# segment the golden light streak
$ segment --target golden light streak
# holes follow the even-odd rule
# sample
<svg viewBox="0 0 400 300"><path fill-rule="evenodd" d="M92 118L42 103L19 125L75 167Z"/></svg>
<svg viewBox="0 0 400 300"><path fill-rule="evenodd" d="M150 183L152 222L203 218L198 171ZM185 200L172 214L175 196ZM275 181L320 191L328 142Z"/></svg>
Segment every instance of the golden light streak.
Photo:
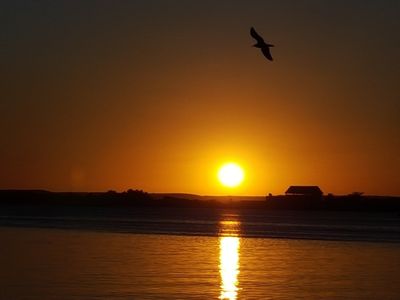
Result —
<svg viewBox="0 0 400 300"><path fill-rule="evenodd" d="M239 266L239 259L240 237L220 237L220 266L221 284L221 288L220 299L237 300L238 287L239 281L238 282Z"/></svg>
<svg viewBox="0 0 400 300"><path fill-rule="evenodd" d="M239 282L238 277L240 270L239 271L240 238L237 236L238 232L238 227L240 223L237 221L220 221L221 230L221 234L227 236L220 236L220 265L219 265L221 280L221 284L220 286L221 290L219 299L236 300L239 288L238 289Z"/></svg>

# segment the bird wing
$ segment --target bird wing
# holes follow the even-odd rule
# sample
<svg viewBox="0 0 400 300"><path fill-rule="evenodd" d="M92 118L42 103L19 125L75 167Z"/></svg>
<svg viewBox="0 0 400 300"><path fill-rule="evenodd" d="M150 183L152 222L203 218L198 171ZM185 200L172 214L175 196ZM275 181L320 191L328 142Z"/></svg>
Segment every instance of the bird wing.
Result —
<svg viewBox="0 0 400 300"><path fill-rule="evenodd" d="M261 50L264 55L268 60L273 61L272 55L271 55L269 47L263 47Z"/></svg>
<svg viewBox="0 0 400 300"><path fill-rule="evenodd" d="M264 41L262 37L257 33L253 27L251 27L250 32L251 36L259 42L263 43Z"/></svg>

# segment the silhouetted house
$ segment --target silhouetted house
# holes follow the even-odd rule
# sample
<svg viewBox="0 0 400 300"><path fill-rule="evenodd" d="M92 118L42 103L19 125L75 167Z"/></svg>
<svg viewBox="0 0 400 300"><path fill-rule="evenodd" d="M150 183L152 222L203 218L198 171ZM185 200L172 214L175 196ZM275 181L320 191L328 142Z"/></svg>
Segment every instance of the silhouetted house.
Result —
<svg viewBox="0 0 400 300"><path fill-rule="evenodd" d="M285 193L288 196L303 196L317 198L317 197L320 198L322 197L323 193L319 187L317 186L290 186Z"/></svg>

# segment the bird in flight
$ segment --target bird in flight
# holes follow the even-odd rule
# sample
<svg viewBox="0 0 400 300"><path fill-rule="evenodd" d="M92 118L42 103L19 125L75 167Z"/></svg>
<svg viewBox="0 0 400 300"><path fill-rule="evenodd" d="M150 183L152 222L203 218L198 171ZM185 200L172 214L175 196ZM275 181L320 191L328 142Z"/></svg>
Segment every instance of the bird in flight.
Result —
<svg viewBox="0 0 400 300"><path fill-rule="evenodd" d="M268 60L273 61L272 55L271 55L270 51L270 47L274 47L274 45L266 43L265 42L263 38L257 33L253 27L251 27L250 31L250 35L258 42L252 46L258 48L260 48L263 54Z"/></svg>

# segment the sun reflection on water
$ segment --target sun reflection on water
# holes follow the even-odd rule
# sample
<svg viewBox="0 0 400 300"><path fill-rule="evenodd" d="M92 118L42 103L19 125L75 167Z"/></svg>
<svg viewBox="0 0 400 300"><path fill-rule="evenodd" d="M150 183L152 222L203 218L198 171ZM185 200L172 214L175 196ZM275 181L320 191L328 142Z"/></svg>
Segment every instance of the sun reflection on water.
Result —
<svg viewBox="0 0 400 300"><path fill-rule="evenodd" d="M223 221L219 223L221 227L220 248L220 264L219 266L221 278L221 286L220 299L235 300L237 299L239 280L238 281L239 269L240 238L238 236L240 222L236 221Z"/></svg>

